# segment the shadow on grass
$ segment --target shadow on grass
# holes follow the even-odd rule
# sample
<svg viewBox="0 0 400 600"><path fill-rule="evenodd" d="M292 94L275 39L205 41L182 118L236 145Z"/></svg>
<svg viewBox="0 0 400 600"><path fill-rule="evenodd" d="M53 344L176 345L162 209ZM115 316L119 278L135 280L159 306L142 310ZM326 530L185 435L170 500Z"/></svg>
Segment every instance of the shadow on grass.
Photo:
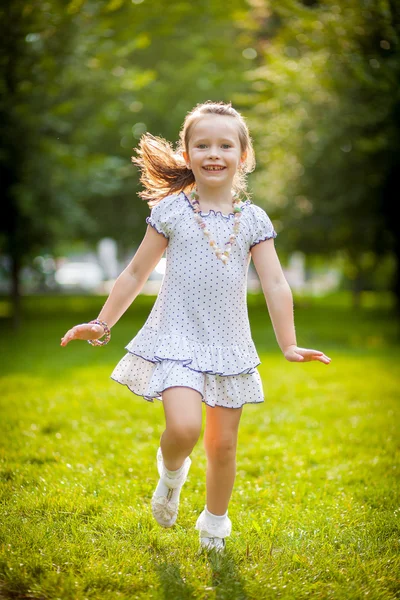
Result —
<svg viewBox="0 0 400 600"><path fill-rule="evenodd" d="M29 599L36 600L47 600L47 596L37 595L33 596L30 591L29 585L23 582L13 583L0 580L0 600L25 600Z"/></svg>
<svg viewBox="0 0 400 600"><path fill-rule="evenodd" d="M224 554L218 554L214 552L199 552L199 559L202 553L207 560L211 574L211 579L208 585L204 585L202 597L206 599L211 597L221 600L249 600L244 588L243 582L240 576L233 556L226 550ZM197 590L191 585L186 582L185 577L182 577L180 564L172 560L164 559L156 568L163 593L165 599L187 600L191 600L198 597L199 590Z"/></svg>
<svg viewBox="0 0 400 600"><path fill-rule="evenodd" d="M243 581L239 574L234 557L230 553L227 549L224 554L220 555L213 553L208 554L209 561L212 577L212 587L215 591L217 600L247 600L248 597L244 589Z"/></svg>
<svg viewBox="0 0 400 600"><path fill-rule="evenodd" d="M181 576L180 565L172 561L165 560L155 567L163 592L164 598L168 600L172 598L182 600L190 600L196 598L195 591L193 587L185 581L185 578Z"/></svg>

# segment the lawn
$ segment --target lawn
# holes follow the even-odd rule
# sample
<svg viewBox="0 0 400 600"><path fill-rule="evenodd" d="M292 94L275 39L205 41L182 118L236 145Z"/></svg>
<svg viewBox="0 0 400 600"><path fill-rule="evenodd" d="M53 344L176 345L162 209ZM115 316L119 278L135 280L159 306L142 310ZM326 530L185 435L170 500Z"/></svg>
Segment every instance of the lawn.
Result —
<svg viewBox="0 0 400 600"><path fill-rule="evenodd" d="M150 499L158 478L154 459L163 427L162 402L149 403L110 379L111 370L124 353L124 346L143 324L155 299L140 296L114 328L110 345L96 349L81 341L60 348L60 338L71 325L95 318L105 299L92 297L24 298L25 326L15 335L7 319L0 320L2 376L0 382L1 437L0 448L0 598L27 599L209 599L228 600L273 598L400 599L399 406L399 325L390 307L366 300L359 310L352 309L348 302L297 300L295 311L298 345L322 349L333 361L328 367L319 363L297 364L285 361L276 343L263 297L249 296L249 314L253 335L262 363L259 368L264 384L265 404L244 407L239 436L236 482L229 510L233 528L224 557L199 552L195 522L205 503L205 458L201 441L194 450L190 475L182 493L178 523L170 530L161 529L151 516ZM0 314L7 314L6 301L0 302Z"/></svg>

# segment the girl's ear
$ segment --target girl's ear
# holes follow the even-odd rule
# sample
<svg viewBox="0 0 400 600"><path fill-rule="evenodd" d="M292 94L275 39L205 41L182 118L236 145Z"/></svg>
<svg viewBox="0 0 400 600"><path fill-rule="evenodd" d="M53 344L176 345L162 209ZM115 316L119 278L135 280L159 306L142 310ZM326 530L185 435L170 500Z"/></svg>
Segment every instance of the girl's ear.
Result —
<svg viewBox="0 0 400 600"><path fill-rule="evenodd" d="M188 153L184 151L183 153L182 151L182 155L188 168L190 168L190 161Z"/></svg>
<svg viewBox="0 0 400 600"><path fill-rule="evenodd" d="M246 151L241 155L241 159L240 163L242 167L247 157L247 151Z"/></svg>

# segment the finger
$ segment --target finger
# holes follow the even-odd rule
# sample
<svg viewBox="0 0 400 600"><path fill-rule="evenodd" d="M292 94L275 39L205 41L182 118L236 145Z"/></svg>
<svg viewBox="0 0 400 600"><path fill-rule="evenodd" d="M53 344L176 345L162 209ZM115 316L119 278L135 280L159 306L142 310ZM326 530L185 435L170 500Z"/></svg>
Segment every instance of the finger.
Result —
<svg viewBox="0 0 400 600"><path fill-rule="evenodd" d="M72 336L68 335L66 335L62 340L62 345L64 345L64 346L68 344L73 338Z"/></svg>
<svg viewBox="0 0 400 600"><path fill-rule="evenodd" d="M329 364L331 361L331 359L327 357L325 355L321 357L317 357L316 360L320 360L319 361L324 363L325 364Z"/></svg>
<svg viewBox="0 0 400 600"><path fill-rule="evenodd" d="M319 356L323 355L323 353L322 351L318 351L314 349L310 349L300 348L299 350L306 355L310 356L311 355Z"/></svg>
<svg viewBox="0 0 400 600"><path fill-rule="evenodd" d="M318 358L329 360L330 362L331 358L324 354L321 354L323 355Z"/></svg>
<svg viewBox="0 0 400 600"><path fill-rule="evenodd" d="M328 361L332 360L328 357L322 352L319 352L315 354L311 354L311 353L306 355L308 360L312 361L313 360L328 360Z"/></svg>
<svg viewBox="0 0 400 600"><path fill-rule="evenodd" d="M76 328L74 327L67 332L63 339L63 340L65 343L65 345L74 339L76 339L77 333Z"/></svg>
<svg viewBox="0 0 400 600"><path fill-rule="evenodd" d="M67 342L69 330L61 339L61 345L65 345L66 341Z"/></svg>

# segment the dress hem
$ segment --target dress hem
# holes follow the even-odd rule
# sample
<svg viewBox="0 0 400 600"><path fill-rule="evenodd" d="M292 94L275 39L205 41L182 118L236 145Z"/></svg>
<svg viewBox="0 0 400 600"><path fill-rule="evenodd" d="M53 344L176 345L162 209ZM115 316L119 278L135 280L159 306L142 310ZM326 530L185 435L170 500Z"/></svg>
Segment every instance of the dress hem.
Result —
<svg viewBox="0 0 400 600"><path fill-rule="evenodd" d="M169 386L160 392L160 395L167 389L171 387L188 387L193 390L198 392L202 397L202 402L213 409L216 406L225 408L236 409L242 408L245 404L261 404L265 402L264 398L262 401L251 402L245 402L240 406L237 407L227 406L215 403L214 405L210 404L204 399L204 395L195 388L187 385L183 386L173 386ZM139 394L132 389L128 384L122 382L115 378L110 376L112 380L126 387L134 394L142 397L149 402L154 403L154 399L158 400L158 401L162 402L162 398L158 396L148 396L141 394Z"/></svg>

